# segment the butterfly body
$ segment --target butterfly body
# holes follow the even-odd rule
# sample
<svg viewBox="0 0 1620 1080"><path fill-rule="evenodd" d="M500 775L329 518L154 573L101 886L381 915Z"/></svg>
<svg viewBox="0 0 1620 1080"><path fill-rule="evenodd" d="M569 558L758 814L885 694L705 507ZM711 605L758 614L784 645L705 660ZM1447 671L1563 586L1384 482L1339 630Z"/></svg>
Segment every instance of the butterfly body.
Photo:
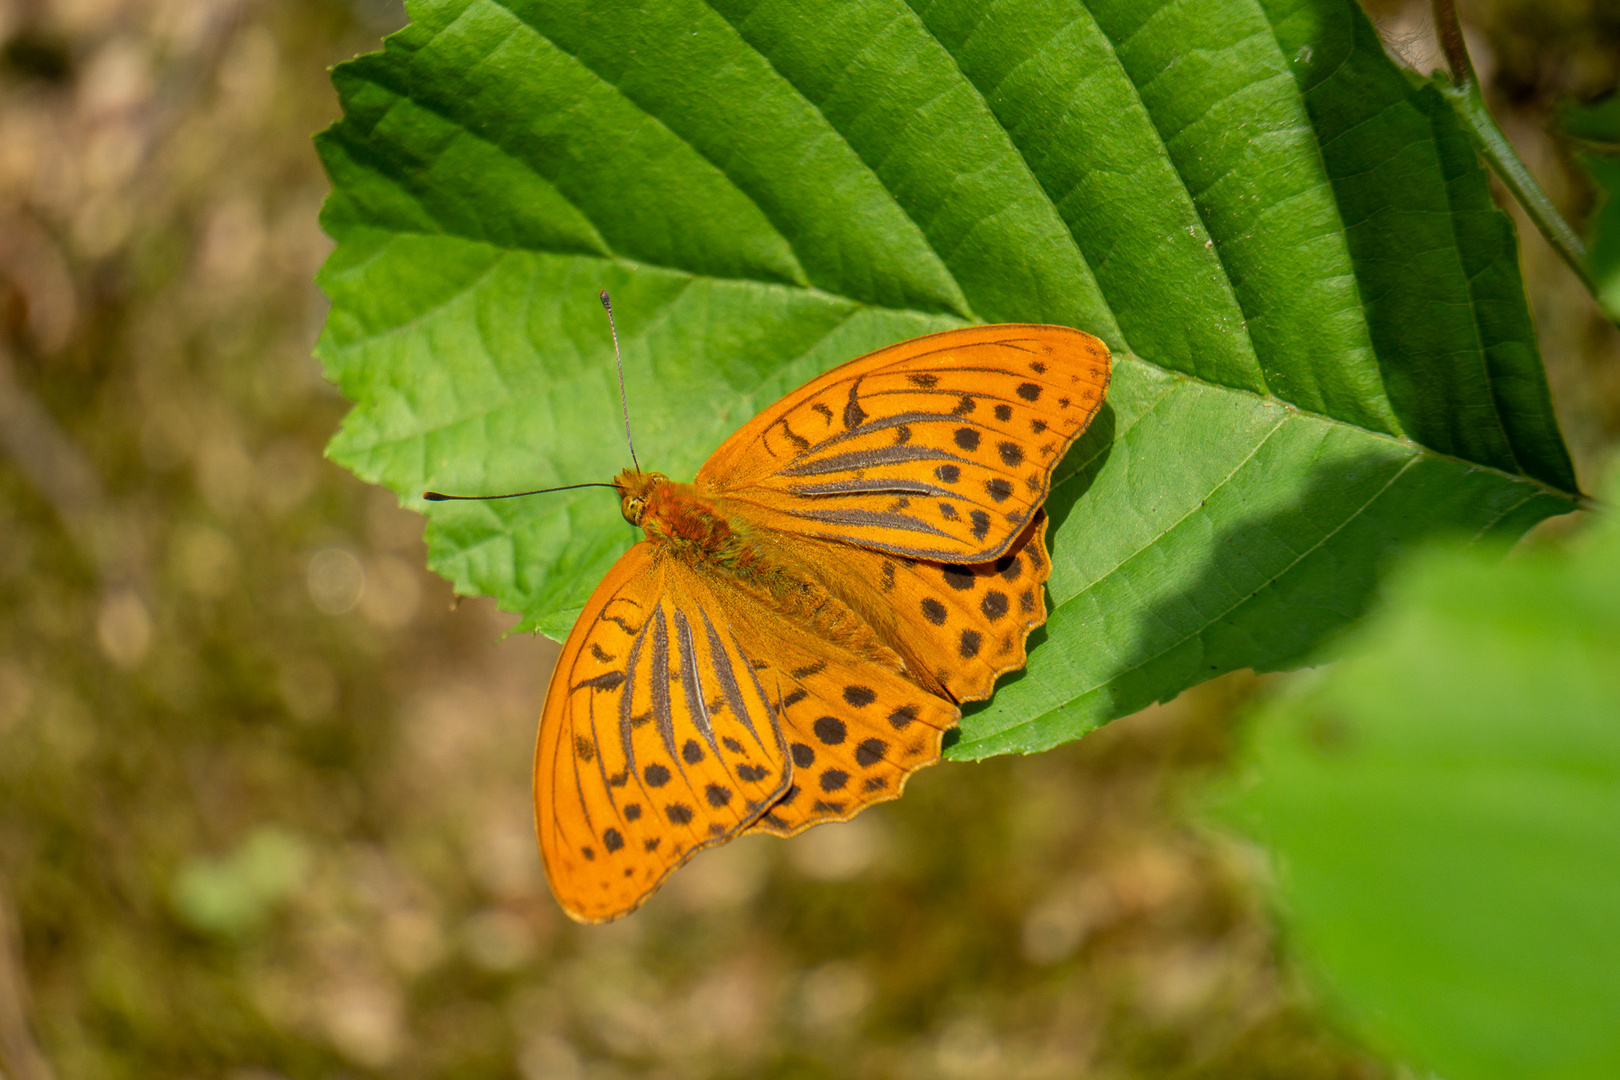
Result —
<svg viewBox="0 0 1620 1080"><path fill-rule="evenodd" d="M938 759L944 734L960 717L960 703L989 697L998 675L1024 666L1026 636L1046 618L1042 586L1048 575L1043 503L1056 464L1100 406L1110 373L1107 349L1091 336L1062 327L1011 325L966 328L891 346L824 374L768 409L730 438L688 484L630 469L615 478L625 519L645 534L613 567L584 608L556 664L536 750L536 821L550 882L567 912L581 921L606 921L631 911L694 852L747 831L788 835L898 796L911 772Z"/></svg>
<svg viewBox="0 0 1620 1080"><path fill-rule="evenodd" d="M880 642L858 612L829 591L824 575L801 563L779 536L751 529L745 516L727 517L723 503L700 492L696 485L674 482L661 475L624 470L615 480L626 521L643 529L651 560L677 560L693 573L713 576L777 614L812 630L819 637L868 659L904 670L895 653Z"/></svg>

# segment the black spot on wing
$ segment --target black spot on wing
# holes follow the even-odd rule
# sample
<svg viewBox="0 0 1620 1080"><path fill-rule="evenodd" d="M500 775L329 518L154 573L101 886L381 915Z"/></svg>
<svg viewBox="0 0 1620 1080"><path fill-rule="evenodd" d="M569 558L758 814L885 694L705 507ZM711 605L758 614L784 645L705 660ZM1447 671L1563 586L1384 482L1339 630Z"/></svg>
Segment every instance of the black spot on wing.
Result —
<svg viewBox="0 0 1620 1080"><path fill-rule="evenodd" d="M821 773L819 780L819 785L824 792L830 792L842 789L848 783L849 775L846 771L834 768L829 768Z"/></svg>
<svg viewBox="0 0 1620 1080"><path fill-rule="evenodd" d="M879 739L871 738L862 742L857 748L855 756L857 764L863 768L869 768L883 760L883 756L888 744Z"/></svg>
<svg viewBox="0 0 1620 1080"><path fill-rule="evenodd" d="M859 392L861 379L857 378L850 387L848 398L844 411L843 420L846 429L852 430L858 427L867 419L868 415L859 403Z"/></svg>
<svg viewBox="0 0 1620 1080"><path fill-rule="evenodd" d="M959 643L959 656L963 659L970 659L976 656L980 650L982 638L978 632L970 629L966 629L962 631Z"/></svg>
<svg viewBox="0 0 1620 1080"><path fill-rule="evenodd" d="M817 738L826 745L836 745L842 743L846 736L846 727L843 721L835 717L829 716L822 716L813 723L812 729Z"/></svg>

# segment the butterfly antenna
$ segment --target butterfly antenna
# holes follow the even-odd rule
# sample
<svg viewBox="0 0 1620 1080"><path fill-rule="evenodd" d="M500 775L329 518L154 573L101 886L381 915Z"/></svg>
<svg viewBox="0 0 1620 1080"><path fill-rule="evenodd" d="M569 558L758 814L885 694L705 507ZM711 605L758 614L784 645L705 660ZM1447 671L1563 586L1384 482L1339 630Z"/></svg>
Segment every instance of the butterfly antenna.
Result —
<svg viewBox="0 0 1620 1080"><path fill-rule="evenodd" d="M456 501L495 500L584 488L597 487L612 488L616 486L609 483L583 483L529 491L496 495L453 495L432 491L425 492L422 497L429 501Z"/></svg>
<svg viewBox="0 0 1620 1080"><path fill-rule="evenodd" d="M631 433L626 392L623 373L622 360L610 298L608 290L601 290L600 299L608 317L615 350L619 385L628 447L637 473L641 472L635 453Z"/></svg>

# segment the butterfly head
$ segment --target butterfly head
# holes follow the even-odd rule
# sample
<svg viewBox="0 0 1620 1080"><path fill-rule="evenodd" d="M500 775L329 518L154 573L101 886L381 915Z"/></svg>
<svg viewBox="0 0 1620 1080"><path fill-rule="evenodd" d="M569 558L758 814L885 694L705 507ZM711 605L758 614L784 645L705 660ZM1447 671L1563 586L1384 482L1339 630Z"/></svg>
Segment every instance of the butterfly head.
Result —
<svg viewBox="0 0 1620 1080"><path fill-rule="evenodd" d="M614 483L621 496L621 511L625 519L633 526L640 526L649 500L655 488L668 482L668 477L659 473L646 473L626 468L619 474Z"/></svg>

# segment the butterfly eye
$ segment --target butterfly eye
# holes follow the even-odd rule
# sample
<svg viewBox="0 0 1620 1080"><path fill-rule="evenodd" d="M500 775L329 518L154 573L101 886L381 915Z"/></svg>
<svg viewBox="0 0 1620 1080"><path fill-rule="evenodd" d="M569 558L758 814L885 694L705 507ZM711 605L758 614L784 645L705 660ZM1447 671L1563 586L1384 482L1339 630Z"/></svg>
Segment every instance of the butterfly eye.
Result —
<svg viewBox="0 0 1620 1080"><path fill-rule="evenodd" d="M625 519L632 525L640 525L644 514L646 503L645 499L639 496L627 496L623 498L621 511Z"/></svg>

